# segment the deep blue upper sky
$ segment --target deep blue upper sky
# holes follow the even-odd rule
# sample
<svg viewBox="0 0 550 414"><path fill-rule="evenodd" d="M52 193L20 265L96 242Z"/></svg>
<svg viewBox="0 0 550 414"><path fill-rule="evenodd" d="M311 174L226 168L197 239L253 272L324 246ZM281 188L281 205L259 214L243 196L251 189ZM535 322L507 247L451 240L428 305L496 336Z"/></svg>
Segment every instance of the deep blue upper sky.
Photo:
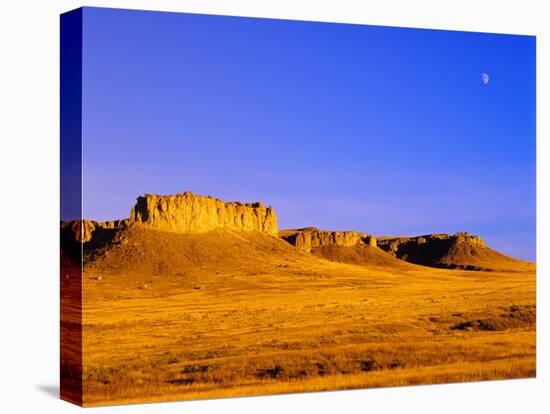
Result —
<svg viewBox="0 0 550 414"><path fill-rule="evenodd" d="M356 230L381 235L409 235L426 233L468 231L480 235L493 247L517 257L535 260L535 37L504 35L168 13L85 8L83 39L83 89L84 217L100 220L127 217L138 195L149 193L170 194L189 190L200 195L212 195L225 200L261 201L274 206L281 228L312 226L332 230ZM481 73L488 73L491 81L484 86Z"/></svg>

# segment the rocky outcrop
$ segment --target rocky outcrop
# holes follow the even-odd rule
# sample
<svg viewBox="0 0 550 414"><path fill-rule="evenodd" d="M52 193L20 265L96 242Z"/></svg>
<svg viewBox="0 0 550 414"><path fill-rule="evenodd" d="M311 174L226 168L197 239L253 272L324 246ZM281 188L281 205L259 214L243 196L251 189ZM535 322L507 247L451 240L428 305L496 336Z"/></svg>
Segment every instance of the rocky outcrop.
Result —
<svg viewBox="0 0 550 414"><path fill-rule="evenodd" d="M129 222L129 219L121 219L117 220L108 221L100 222L96 222L96 228L107 229L122 229L127 227Z"/></svg>
<svg viewBox="0 0 550 414"><path fill-rule="evenodd" d="M137 198L137 202L131 213L129 224L144 226L154 229L180 233L197 233L209 231L218 228L228 228L242 230L254 230L274 235L278 235L278 228L276 215L271 207L266 208L262 203L227 202L211 197L198 196L188 192L181 194L164 196L147 194Z"/></svg>
<svg viewBox="0 0 550 414"><path fill-rule="evenodd" d="M87 242L92 239L92 234L96 227L97 222L86 220L77 220L70 223L70 229L72 232L76 241L83 243Z"/></svg>
<svg viewBox="0 0 550 414"><path fill-rule="evenodd" d="M466 243L472 246L481 247L487 247L485 243L480 237L476 235L472 235L466 232L459 232L453 236L456 243Z"/></svg>
<svg viewBox="0 0 550 414"><path fill-rule="evenodd" d="M443 252L448 250L452 244L463 244L478 247L486 247L484 241L478 236L463 232L454 235L444 234L433 234L411 237L386 237L382 238L377 242L380 248L397 257L403 258L403 256L407 257L416 250L421 249L440 250ZM439 245L439 249L434 247Z"/></svg>
<svg viewBox="0 0 550 414"><path fill-rule="evenodd" d="M147 194L137 198L137 202L131 213L131 218L101 222L86 219L61 222L61 239L63 247L70 246L71 250L77 250L79 245L84 245L85 249L93 249L111 242L119 231L133 226L140 226L160 230L181 233L201 233L221 227L244 230L255 230L274 235L278 235L277 218L271 206L267 208L261 203L226 202L212 197L197 196L189 192L181 194L164 196Z"/></svg>
<svg viewBox="0 0 550 414"><path fill-rule="evenodd" d="M125 228L128 223L128 219L100 222L84 219L82 220L76 220L64 222L61 222L61 230L62 236L66 237L80 243L86 243L92 240L94 232L97 230L117 230Z"/></svg>
<svg viewBox="0 0 550 414"><path fill-rule="evenodd" d="M298 249L303 251L310 252L315 248L325 246L354 246L360 244L376 247L377 243L376 239L373 235L350 231L326 231L317 229L313 227L291 230L286 230L279 232L279 236L289 243L293 245Z"/></svg>
<svg viewBox="0 0 550 414"><path fill-rule="evenodd" d="M495 252L488 248L483 240L478 236L463 232L452 235L446 234L432 234L413 237L384 237L379 239L378 246L395 257L417 264L435 267L452 268L458 268L470 270L484 270L492 265L486 259L490 259L491 263L495 261Z"/></svg>

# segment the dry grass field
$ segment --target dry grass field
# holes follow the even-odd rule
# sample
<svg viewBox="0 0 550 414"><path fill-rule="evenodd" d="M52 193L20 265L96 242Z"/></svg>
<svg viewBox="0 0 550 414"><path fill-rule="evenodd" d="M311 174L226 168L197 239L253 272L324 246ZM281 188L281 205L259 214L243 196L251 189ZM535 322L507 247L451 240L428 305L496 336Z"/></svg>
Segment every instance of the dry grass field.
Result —
<svg viewBox="0 0 550 414"><path fill-rule="evenodd" d="M257 232L218 230L200 234L180 234L134 228L124 232L115 243L86 256L83 278L82 340L83 344L83 406L166 400L173 400L465 381L533 377L536 369L535 272L488 272L440 269L414 265L389 256L380 258L381 250L368 265L338 263L299 251L277 237Z"/></svg>

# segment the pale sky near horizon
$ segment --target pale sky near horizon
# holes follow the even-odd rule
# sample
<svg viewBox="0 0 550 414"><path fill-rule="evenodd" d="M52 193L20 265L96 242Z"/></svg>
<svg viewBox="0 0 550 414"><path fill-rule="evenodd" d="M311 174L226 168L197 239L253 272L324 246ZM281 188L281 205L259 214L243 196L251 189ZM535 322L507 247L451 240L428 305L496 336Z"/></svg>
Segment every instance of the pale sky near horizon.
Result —
<svg viewBox="0 0 550 414"><path fill-rule="evenodd" d="M480 235L493 248L522 259L535 260L535 37L503 35L169 13L85 8L83 40L83 169L84 217L99 220L127 217L138 195L146 193L169 194L187 191L228 200L261 201L275 208L281 229L311 226L329 230L353 230L380 235L409 235L466 231Z"/></svg>

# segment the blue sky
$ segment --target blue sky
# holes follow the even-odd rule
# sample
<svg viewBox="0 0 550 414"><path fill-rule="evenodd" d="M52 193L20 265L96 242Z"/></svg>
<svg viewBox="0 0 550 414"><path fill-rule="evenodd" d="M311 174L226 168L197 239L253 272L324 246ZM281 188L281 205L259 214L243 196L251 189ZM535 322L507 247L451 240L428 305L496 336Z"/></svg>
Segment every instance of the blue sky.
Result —
<svg viewBox="0 0 550 414"><path fill-rule="evenodd" d="M168 194L187 191L228 200L262 201L275 207L281 228L312 226L332 230L355 230L381 235L405 235L465 231L481 235L491 246L519 258L535 260L535 37L184 14L85 8L83 38L83 165L84 217L100 220L127 217L136 197L145 193ZM481 73L488 73L491 81L484 86Z"/></svg>

